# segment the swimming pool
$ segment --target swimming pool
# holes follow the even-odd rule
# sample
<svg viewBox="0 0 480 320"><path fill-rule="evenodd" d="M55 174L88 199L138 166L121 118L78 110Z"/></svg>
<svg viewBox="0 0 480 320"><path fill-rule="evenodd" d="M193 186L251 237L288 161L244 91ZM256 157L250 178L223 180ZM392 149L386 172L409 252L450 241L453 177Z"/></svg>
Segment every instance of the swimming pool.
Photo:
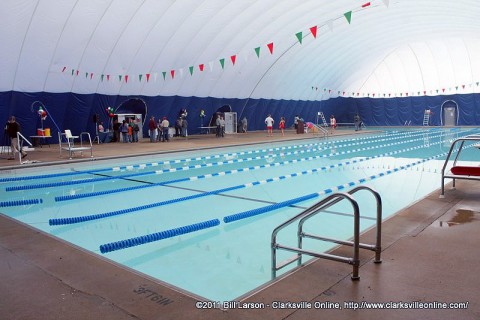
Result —
<svg viewBox="0 0 480 320"><path fill-rule="evenodd" d="M327 140L313 139L277 144L226 148L132 159L120 159L116 162L67 165L44 168L2 172L0 205L2 213L95 253L199 296L214 300L233 300L270 280L270 236L274 227L322 199L326 194L364 184L377 189L383 198L384 219L440 187L440 171L452 140L479 131L471 128L443 130L434 128L415 130L388 130L374 134ZM325 236L346 239L352 236L352 218L348 205L340 203L314 218L308 227ZM365 230L375 224L375 201L366 196L356 195L361 208L361 229ZM291 229L279 235L281 243L296 243L296 230ZM330 243L306 243L306 249L327 250L333 248ZM467 147L464 153L467 161L476 161L476 150ZM283 259L292 254L284 253ZM278 203L289 204L278 207Z"/></svg>

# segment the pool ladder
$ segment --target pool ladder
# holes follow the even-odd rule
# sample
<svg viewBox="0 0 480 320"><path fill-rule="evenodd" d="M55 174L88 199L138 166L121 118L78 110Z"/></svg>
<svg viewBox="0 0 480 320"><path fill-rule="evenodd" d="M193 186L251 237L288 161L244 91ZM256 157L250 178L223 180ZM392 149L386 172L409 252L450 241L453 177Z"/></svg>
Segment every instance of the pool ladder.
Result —
<svg viewBox="0 0 480 320"><path fill-rule="evenodd" d="M271 241L272 273L272 279L275 279L277 271L296 261L299 267L302 263L302 256L303 254L315 257L351 264L353 269L351 280L359 280L359 248L370 250L375 252L374 263L381 263L381 234L382 212L382 204L380 194L367 186L359 186L346 193L335 193L325 198L314 205L276 227L272 232ZM306 221L322 211L343 200L348 201L352 206L354 213L354 232L353 241L347 241L323 237L307 233L303 231L303 226ZM360 243L359 239L360 235L360 212L358 203L351 195L361 190L366 190L372 193L376 200L377 209L376 218L376 244L368 244ZM353 257L348 257L320 252L315 252L303 249L303 238L307 238L330 242L353 247ZM296 221L298 221L297 235L298 247L291 247L277 243L277 235L281 230ZM277 250L283 250L297 253L293 257L286 260L277 265Z"/></svg>

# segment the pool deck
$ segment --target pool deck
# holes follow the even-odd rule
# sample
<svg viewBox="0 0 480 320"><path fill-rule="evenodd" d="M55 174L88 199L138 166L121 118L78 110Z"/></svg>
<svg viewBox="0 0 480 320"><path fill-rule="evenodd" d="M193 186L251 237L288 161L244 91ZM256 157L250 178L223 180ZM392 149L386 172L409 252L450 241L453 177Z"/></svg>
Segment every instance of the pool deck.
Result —
<svg viewBox="0 0 480 320"><path fill-rule="evenodd" d="M373 263L374 254L370 251L361 250L360 281L352 281L350 277L352 270L351 266L327 260L316 260L258 291L241 299L240 304L251 302L265 308L253 309L241 308L235 303L230 304L231 309L197 309L196 304L198 299L156 280L113 263L0 214L0 319L100 319L104 320L141 319L287 319L291 320L318 319L480 319L480 276L480 255L478 249L480 242L480 189L477 181L457 181L456 191L448 188L444 199L439 199L439 190L383 222L382 251L382 264ZM132 144L115 143L94 145L94 159L164 152L169 152L254 143L267 143L272 141L311 138L311 135L298 135L288 130L284 138L277 134L272 138L261 132L231 135L224 138L217 138L213 135L201 135L184 138L176 138L167 143L150 143L146 140ZM91 161L87 155L70 160L64 155L60 158L58 144L30 151L27 159L41 162L21 164L17 161L0 159L0 177L3 170L64 162ZM352 309L356 303L395 302L396 310L392 304L383 309ZM437 308L406 308L405 302L430 302ZM453 303L468 302L468 309L443 309L443 303ZM360 237L362 242L373 243L375 233L373 229ZM278 300L291 308L273 308ZM338 247L336 253L348 253L351 249ZM354 132L339 130L335 135L350 134ZM302 307L295 307L288 303L299 303ZM334 309L337 303L343 309ZM318 308L322 305L330 308Z"/></svg>

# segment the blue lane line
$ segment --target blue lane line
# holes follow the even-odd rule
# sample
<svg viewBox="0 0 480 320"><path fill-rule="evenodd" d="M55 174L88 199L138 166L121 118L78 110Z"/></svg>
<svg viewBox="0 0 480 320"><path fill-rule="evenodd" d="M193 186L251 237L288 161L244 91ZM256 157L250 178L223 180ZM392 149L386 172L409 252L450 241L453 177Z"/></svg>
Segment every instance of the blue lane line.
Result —
<svg viewBox="0 0 480 320"><path fill-rule="evenodd" d="M193 165L186 167L136 173L127 174L108 177L94 178L90 178L79 180L55 182L31 185L5 187L5 192L13 191L30 190L43 188L65 186L89 183L98 182L116 179L132 178L133 177L158 174L179 171L186 171L186 170L203 168L235 163L272 158L269 154L264 156L253 157L247 158L222 161L215 163ZM329 147L328 148L305 150L285 153L284 156L287 156L299 154L316 152L330 149ZM368 150L371 148L377 148L399 144L407 143L420 140L419 138L415 140L401 141L393 144L383 145L377 145L377 146L364 149L356 149L356 151ZM363 143L351 143L345 145L335 146L338 148L355 146ZM336 155L350 153L353 151L347 151L345 152L340 152L330 155ZM391 139L383 139L387 141ZM377 140L382 142L382 139ZM396 140L395 138L390 140Z"/></svg>
<svg viewBox="0 0 480 320"><path fill-rule="evenodd" d="M302 148L303 147L326 145L330 144L331 142L324 141L326 142L305 144L264 149L246 151L237 153L229 153L200 157L172 160L168 160L161 162L116 167L110 168L106 168L84 171L80 171L60 173L40 175L0 178L0 182L5 182L20 181L42 179L87 174L93 174L101 172L126 170L137 169L142 169L146 167L154 167L163 164L172 164L195 161L214 159L224 157L229 157L242 155L276 151ZM334 141L338 143L365 140L373 140L377 141L380 138L385 137L385 134L373 136L345 139ZM438 129L429 129L427 130L416 131L415 133L409 132L402 132L391 134L387 134L387 137L404 136L406 135L411 136L440 130Z"/></svg>
<svg viewBox="0 0 480 320"><path fill-rule="evenodd" d="M49 225L61 225L78 223L110 217L123 214L127 214L143 210L170 204L178 202L185 201L235 190L254 186L281 180L287 178L310 174L318 171L331 169L331 166L323 167L301 172L268 179L260 181L256 181L231 187L216 190L195 195L188 196L164 201L147 205L124 209L106 213L65 218L55 218L49 220ZM357 160L347 161L333 166L338 167L352 164L380 157L385 155L378 155L375 156ZM399 150L385 154L387 155L399 153ZM411 150L423 147L424 146L417 146L413 148L407 148ZM368 180L366 179L361 179L360 183ZM431 158L427 158L426 161Z"/></svg>
<svg viewBox="0 0 480 320"><path fill-rule="evenodd" d="M24 200L20 200L4 201L0 202L0 207L5 207L20 206L37 204L41 204L43 203L43 199L22 199Z"/></svg>
<svg viewBox="0 0 480 320"><path fill-rule="evenodd" d="M144 235L133 238L118 241L104 244L99 247L101 253L104 254L110 252L144 244L165 239L177 236L184 234L198 231L217 226L221 223L218 219L214 219L198 223L189 225L177 228L167 230L151 234Z"/></svg>
<svg viewBox="0 0 480 320"><path fill-rule="evenodd" d="M190 181L224 175L231 174L236 174L241 172L250 171L271 167L306 161L317 160L317 159L340 155L348 153L348 154L391 146L395 144L400 144L413 142L422 140L422 138L417 139L412 139L407 141L397 142L393 144L389 144L379 145L351 150L340 152L332 153L325 155L318 155L313 157L309 157L268 164L233 170L196 176L180 179L171 180L158 183L154 183L146 185L127 187L94 192L70 195L64 195L55 197L55 201L59 202L104 195L137 190L146 188L157 187L179 182ZM380 156L387 156L410 151L420 148L424 146L417 146L417 147L405 149L379 155ZM333 168L337 165L331 165L330 168ZM372 159L370 157L365 160Z"/></svg>

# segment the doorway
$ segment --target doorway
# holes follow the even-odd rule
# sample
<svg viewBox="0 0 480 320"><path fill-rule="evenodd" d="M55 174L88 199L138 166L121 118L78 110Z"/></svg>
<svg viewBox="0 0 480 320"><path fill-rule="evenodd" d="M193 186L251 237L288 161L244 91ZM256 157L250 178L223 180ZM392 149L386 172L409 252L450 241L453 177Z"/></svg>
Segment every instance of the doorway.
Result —
<svg viewBox="0 0 480 320"><path fill-rule="evenodd" d="M443 126L457 126L458 124L459 109L458 105L455 101L451 100L448 100L443 103L441 107L442 117L441 116Z"/></svg>

